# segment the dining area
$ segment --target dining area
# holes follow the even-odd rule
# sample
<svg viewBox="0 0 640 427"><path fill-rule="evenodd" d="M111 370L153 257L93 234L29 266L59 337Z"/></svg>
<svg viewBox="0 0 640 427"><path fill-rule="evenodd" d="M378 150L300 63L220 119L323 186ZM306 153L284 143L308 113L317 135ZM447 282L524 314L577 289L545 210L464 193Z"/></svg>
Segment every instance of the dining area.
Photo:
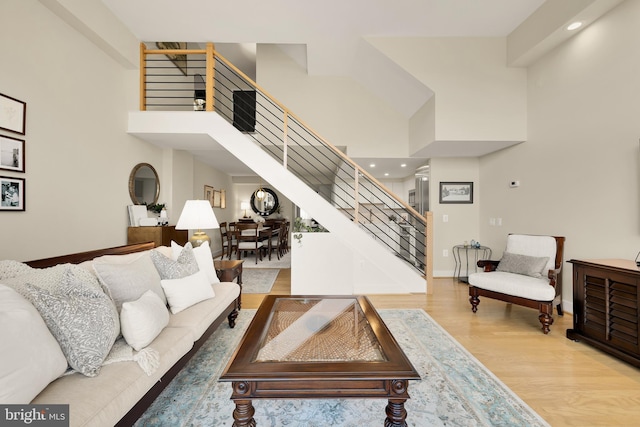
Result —
<svg viewBox="0 0 640 427"><path fill-rule="evenodd" d="M239 260L245 258L250 254L254 255L256 264L265 260L271 260L273 255L279 259L288 252L289 244L288 239L290 222L283 219L267 219L263 222L256 222L253 220L240 220L236 222L226 222L220 223L220 231L223 250L222 259L226 256L229 260L233 257Z"/></svg>

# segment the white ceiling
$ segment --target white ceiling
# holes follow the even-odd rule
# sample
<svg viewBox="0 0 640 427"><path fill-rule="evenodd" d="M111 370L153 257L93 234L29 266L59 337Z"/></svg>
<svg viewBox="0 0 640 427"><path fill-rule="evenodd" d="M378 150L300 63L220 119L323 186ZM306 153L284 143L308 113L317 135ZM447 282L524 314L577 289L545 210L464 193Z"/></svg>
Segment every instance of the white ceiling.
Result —
<svg viewBox="0 0 640 427"><path fill-rule="evenodd" d="M350 75L357 66L354 62L363 60L356 49L363 37L389 36L417 36L430 37L455 36L480 37L507 36L543 4L544 0L329 0L313 2L297 0L246 0L242 2L207 0L101 0L138 39L151 41L170 40L223 43L265 43L306 45L306 64L308 73L318 75ZM416 165L424 164L426 159L353 159L379 179L401 178L413 174ZM206 162L231 175L246 175L252 173L219 152L207 159L205 150L197 153ZM403 93L405 106L409 96L429 96L428 92L409 85ZM402 100L389 100L390 104L402 105ZM366 167L373 161L379 165L374 169Z"/></svg>

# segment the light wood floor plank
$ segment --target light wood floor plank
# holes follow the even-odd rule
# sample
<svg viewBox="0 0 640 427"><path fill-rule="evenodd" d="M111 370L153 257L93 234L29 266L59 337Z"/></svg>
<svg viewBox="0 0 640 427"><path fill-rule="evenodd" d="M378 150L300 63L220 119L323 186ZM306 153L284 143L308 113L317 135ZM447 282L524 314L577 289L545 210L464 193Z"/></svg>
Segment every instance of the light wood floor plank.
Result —
<svg viewBox="0 0 640 427"><path fill-rule="evenodd" d="M568 313L562 317L555 315L550 334L542 334L535 310L482 298L476 315L471 312L467 285L448 278L434 279L434 291L432 295L370 295L371 302L379 309L422 308L513 391L553 426L640 426L640 370L583 343L577 343L566 339L565 330L572 327L572 315ZM270 293L285 295L290 294L290 269L282 269ZM265 295L244 294L242 307L257 308Z"/></svg>

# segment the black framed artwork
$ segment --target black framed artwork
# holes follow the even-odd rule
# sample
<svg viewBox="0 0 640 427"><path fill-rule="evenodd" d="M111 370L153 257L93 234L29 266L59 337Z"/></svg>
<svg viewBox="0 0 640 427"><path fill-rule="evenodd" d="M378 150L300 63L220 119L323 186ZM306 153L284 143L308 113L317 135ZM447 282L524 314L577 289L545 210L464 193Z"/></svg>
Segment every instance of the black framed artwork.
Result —
<svg viewBox="0 0 640 427"><path fill-rule="evenodd" d="M473 204L473 182L440 182L439 189L439 202L442 204Z"/></svg>
<svg viewBox="0 0 640 427"><path fill-rule="evenodd" d="M17 172L25 172L25 141L20 139L14 138L7 136L0 135L0 169L2 169Z"/></svg>
<svg viewBox="0 0 640 427"><path fill-rule="evenodd" d="M25 211L25 179L12 177L0 176L0 211Z"/></svg>
<svg viewBox="0 0 640 427"><path fill-rule="evenodd" d="M0 128L9 131L24 135L26 130L26 103L22 101L0 93Z"/></svg>

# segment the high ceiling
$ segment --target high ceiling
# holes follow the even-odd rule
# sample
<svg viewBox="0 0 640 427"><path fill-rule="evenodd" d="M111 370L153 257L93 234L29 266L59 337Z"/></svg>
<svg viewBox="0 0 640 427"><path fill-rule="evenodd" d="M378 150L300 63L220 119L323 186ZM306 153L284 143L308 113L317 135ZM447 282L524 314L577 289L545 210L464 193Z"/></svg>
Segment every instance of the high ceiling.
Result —
<svg viewBox="0 0 640 427"><path fill-rule="evenodd" d="M413 36L422 37L462 36L467 37L496 37L507 36L542 5L546 0L329 0L319 2L296 0L246 0L242 3L210 0L101 0L139 40L151 41L172 40L195 42L234 43L265 43L306 46L306 65L308 73L314 75L348 75L352 70L358 42L365 37ZM353 159L379 179L402 178L411 175L416 168L427 160L412 158L384 159ZM414 96L413 105L421 104L430 94L423 89L408 86L399 99L389 101L390 105L410 105L409 98ZM246 175L252 173L225 156L217 156L225 159L217 164L213 158L208 163L231 175ZM376 163L376 168L368 169L371 163ZM588 3L594 0L583 0Z"/></svg>
<svg viewBox="0 0 640 427"><path fill-rule="evenodd" d="M139 39L152 41L169 40L198 42L239 43L305 44L307 48L308 71L312 74L333 74L347 63L356 44L361 37L376 36L421 36L425 37L468 36L506 36L538 8L545 0L328 0L313 2L298 0L246 0L242 2L206 0L102 0L114 13Z"/></svg>

